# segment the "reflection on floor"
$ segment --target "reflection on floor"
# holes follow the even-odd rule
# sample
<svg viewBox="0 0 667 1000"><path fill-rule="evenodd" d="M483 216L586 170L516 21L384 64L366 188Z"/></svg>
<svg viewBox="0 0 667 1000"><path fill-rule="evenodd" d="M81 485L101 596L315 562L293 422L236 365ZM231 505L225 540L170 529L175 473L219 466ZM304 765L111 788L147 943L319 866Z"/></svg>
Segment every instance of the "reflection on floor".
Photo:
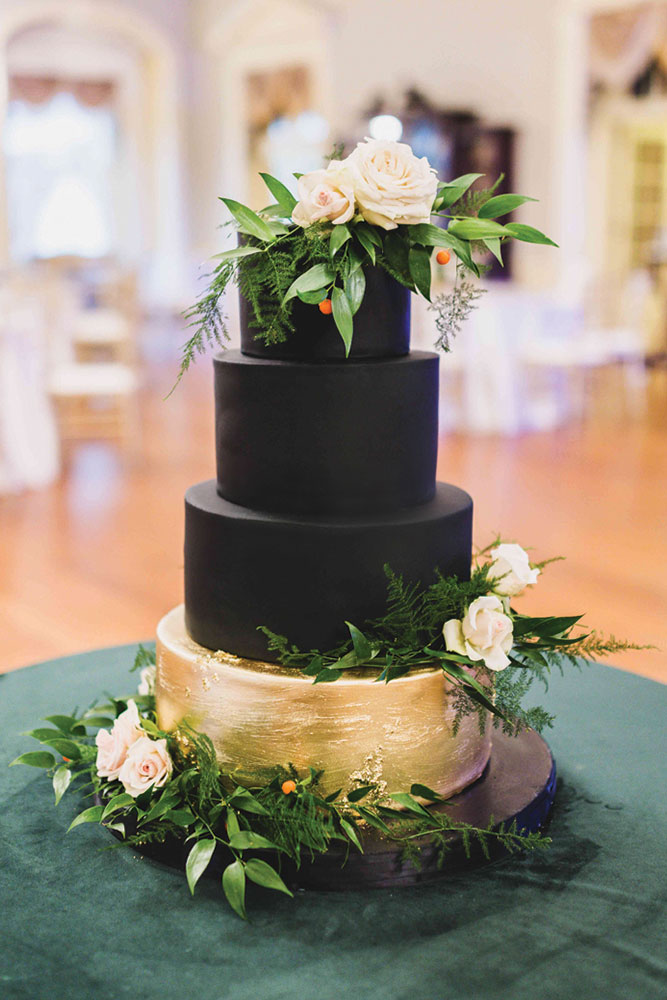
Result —
<svg viewBox="0 0 667 1000"><path fill-rule="evenodd" d="M191 483L214 476L212 377L208 360L202 360L167 402L163 399L173 379L175 362L154 351L144 372L137 459L122 459L110 443L78 443L62 480L46 490L0 499L0 629L4 640L0 671L85 649L150 638L161 615L182 599L182 495ZM667 682L667 523L664 513L667 468L667 374L663 368L650 375L648 412L641 418L616 411L615 372L604 372L592 389L588 419L555 431L509 438L444 435L440 444L439 477L465 487L476 498L475 541L482 546L498 533L532 547L537 559L566 554L567 560L547 568L537 588L520 605L532 613L587 613L588 622L600 629L662 647L661 651L623 654L614 659L617 665Z"/></svg>

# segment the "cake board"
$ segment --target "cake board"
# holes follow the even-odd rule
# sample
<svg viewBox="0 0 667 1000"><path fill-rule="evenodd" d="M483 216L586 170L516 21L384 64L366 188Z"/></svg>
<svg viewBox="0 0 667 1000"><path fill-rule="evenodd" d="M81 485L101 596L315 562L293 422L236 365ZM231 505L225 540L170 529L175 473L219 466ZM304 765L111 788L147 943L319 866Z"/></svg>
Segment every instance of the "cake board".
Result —
<svg viewBox="0 0 667 1000"><path fill-rule="evenodd" d="M548 746L541 736L532 730L527 730L515 737L494 732L492 753L488 765L479 779L443 804L432 807L434 811L444 810L454 819L484 828L493 821L495 827L503 824L507 829L514 821L519 829L531 832L543 829L548 821L554 801L556 788L556 766ZM489 843L489 857L472 841L468 857L461 836L453 832L444 863L439 865L438 849L428 847L428 837L414 843L422 849L419 868L403 856L403 847L373 829L367 828L363 831L363 854L353 850L346 852L336 848L310 859L304 850L301 867L297 869L289 859L283 859L280 866L282 878L292 888L338 891L414 885L486 865L507 855L505 848ZM183 870L191 846L176 840L132 848L151 860ZM217 850L205 874L219 879L230 858L221 850ZM254 852L276 865L274 852ZM109 831L120 840L120 834Z"/></svg>

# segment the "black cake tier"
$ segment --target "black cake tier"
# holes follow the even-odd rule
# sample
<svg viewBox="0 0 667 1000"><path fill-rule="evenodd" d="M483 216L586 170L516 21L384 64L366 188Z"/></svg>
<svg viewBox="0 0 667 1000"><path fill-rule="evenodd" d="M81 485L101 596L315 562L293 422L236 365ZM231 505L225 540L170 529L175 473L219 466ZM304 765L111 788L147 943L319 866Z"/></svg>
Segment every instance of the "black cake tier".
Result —
<svg viewBox="0 0 667 1000"><path fill-rule="evenodd" d="M434 354L419 351L400 358L322 363L287 363L275 360L246 357L238 351L226 351L215 358L216 445L218 493L228 501L260 510L312 514L380 513L424 503L434 497L438 423L438 357Z"/></svg>
<svg viewBox="0 0 667 1000"><path fill-rule="evenodd" d="M379 267L365 268L366 288L362 303L354 319L354 334L349 358L358 359L406 355L410 347L410 307L411 293ZM246 299L240 296L241 350L245 355L286 360L304 360L315 362L345 359L345 348L332 316L321 314L316 306L296 300L292 308L294 330L284 342L267 345L257 336L258 330L252 326L253 314Z"/></svg>
<svg viewBox="0 0 667 1000"><path fill-rule="evenodd" d="M346 618L361 626L366 620L383 614L386 608L385 563L412 582L430 583L435 568L467 580L470 570L472 519L472 500L464 491L447 484L438 484L434 498L426 503L394 513L334 517L270 514L234 504L218 496L215 479L191 487L186 494L185 575L186 628L193 639L201 645L253 659L268 659L266 639L256 626L265 625L303 648L328 649L347 637Z"/></svg>

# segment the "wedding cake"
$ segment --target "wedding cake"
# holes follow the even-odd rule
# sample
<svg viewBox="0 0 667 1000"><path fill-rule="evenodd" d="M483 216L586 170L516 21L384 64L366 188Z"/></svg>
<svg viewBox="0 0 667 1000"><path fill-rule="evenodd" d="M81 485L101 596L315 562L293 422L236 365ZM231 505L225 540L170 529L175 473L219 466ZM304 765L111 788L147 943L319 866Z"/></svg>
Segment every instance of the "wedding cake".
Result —
<svg viewBox="0 0 667 1000"><path fill-rule="evenodd" d="M169 614L159 625L156 698L160 725L170 730L185 716L213 738L222 764L252 770L281 761L324 768L329 791L356 773L401 787L419 775L441 794L451 794L478 777L487 763L491 740L473 715L453 734L454 705L449 704L449 686L437 664L383 686L362 672L331 685L313 685L312 679L271 663L262 624L305 649L329 649L347 638L346 621L362 623L381 616L386 602L386 564L412 582L430 584L435 570L467 580L471 567L472 499L458 487L436 482L438 419L438 355L409 349L410 293L377 269L368 276L366 295L356 318L354 341L348 359L331 319L304 307L297 313L294 338L271 349L256 341L245 323L240 351L225 351L214 358L217 478L190 487L185 499L185 606Z"/></svg>

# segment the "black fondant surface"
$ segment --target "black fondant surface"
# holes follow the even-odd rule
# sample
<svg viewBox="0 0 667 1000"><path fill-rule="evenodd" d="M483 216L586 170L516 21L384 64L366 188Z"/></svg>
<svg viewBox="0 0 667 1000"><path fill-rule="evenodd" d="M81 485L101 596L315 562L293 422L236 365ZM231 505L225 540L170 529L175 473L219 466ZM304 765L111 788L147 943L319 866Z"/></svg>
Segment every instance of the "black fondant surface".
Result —
<svg viewBox="0 0 667 1000"><path fill-rule="evenodd" d="M425 502L434 496L438 424L438 356L418 351L401 358L320 364L292 363L247 357L234 350L215 357L216 444L218 493L227 500L260 510L328 514L390 511Z"/></svg>
<svg viewBox="0 0 667 1000"><path fill-rule="evenodd" d="M366 289L363 301L354 318L354 333L350 358L392 357L407 354L410 346L410 292L378 267L365 268ZM283 359L325 362L345 359L344 345L332 316L323 315L316 305L308 305L296 299L293 306L294 331L285 342L268 346L256 336L260 331L250 325L254 315L245 298L240 295L241 351L247 355Z"/></svg>
<svg viewBox="0 0 667 1000"><path fill-rule="evenodd" d="M385 562L409 581L431 582L436 565L445 575L470 576L472 500L464 491L448 484L438 484L433 501L397 513L342 517L288 516L258 512L226 501L217 494L215 479L192 486L186 494L185 575L186 630L201 645L251 658L268 658L267 642L256 626L265 625L304 648L329 649L347 636L346 619L358 624L384 613L386 602Z"/></svg>

